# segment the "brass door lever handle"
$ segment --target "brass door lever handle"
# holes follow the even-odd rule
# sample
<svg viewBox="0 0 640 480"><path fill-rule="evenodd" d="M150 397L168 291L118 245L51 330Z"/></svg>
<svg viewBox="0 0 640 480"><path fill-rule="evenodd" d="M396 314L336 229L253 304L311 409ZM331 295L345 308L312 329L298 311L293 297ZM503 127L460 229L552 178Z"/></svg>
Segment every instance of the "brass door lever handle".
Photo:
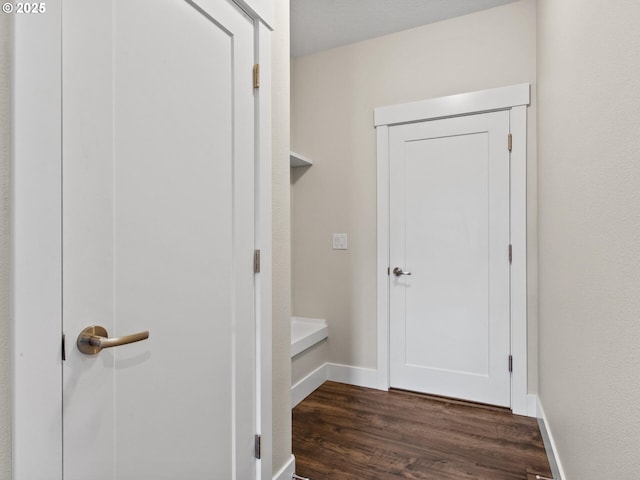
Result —
<svg viewBox="0 0 640 480"><path fill-rule="evenodd" d="M100 326L91 326L84 329L79 335L76 343L79 351L88 355L93 355L97 354L104 348L108 348L141 341L149 338L149 332L145 331L120 337L108 338L108 333L106 329Z"/></svg>

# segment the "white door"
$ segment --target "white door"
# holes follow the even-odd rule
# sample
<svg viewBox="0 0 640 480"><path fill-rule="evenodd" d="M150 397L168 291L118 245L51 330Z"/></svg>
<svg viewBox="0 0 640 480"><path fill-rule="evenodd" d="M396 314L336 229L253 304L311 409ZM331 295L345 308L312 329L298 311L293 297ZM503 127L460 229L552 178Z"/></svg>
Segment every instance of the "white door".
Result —
<svg viewBox="0 0 640 480"><path fill-rule="evenodd" d="M509 128L509 112L501 111L390 127L390 383L392 387L510 407L509 338L509 153L507 143Z"/></svg>
<svg viewBox="0 0 640 480"><path fill-rule="evenodd" d="M254 164L253 23L233 3L223 0L64 0L63 11L63 325L66 338L66 360L63 365L64 480L255 479L254 438L256 431L256 376L253 254L254 244ZM149 339L104 349L93 355L81 353L75 343L81 331L92 325L104 326L110 338L148 331Z"/></svg>

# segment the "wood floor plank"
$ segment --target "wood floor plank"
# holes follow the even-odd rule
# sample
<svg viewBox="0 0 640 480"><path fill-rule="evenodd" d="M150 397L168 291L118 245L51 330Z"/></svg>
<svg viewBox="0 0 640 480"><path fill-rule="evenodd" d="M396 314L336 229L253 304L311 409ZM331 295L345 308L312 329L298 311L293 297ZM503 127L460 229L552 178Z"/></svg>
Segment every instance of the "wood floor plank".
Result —
<svg viewBox="0 0 640 480"><path fill-rule="evenodd" d="M331 382L327 382L293 409L293 452L296 458L297 474L316 480L393 480L397 479L434 480L527 480L531 471L551 477L541 436L535 419L513 415L505 409L397 391L387 392Z"/></svg>

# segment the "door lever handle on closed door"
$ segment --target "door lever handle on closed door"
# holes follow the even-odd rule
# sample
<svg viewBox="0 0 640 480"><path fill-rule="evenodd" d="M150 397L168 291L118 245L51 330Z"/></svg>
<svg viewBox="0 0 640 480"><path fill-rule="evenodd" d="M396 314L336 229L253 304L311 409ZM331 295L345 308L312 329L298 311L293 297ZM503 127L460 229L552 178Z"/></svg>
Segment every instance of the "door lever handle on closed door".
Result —
<svg viewBox="0 0 640 480"><path fill-rule="evenodd" d="M147 331L137 333L120 337L108 338L108 332L104 327L98 326L91 326L84 329L79 335L76 342L79 351L88 355L94 355L98 353L104 348L108 348L136 342L149 338L149 332Z"/></svg>
<svg viewBox="0 0 640 480"><path fill-rule="evenodd" d="M393 274L397 276L408 275L412 275L411 272L405 271L403 270L399 267L395 267L393 270Z"/></svg>

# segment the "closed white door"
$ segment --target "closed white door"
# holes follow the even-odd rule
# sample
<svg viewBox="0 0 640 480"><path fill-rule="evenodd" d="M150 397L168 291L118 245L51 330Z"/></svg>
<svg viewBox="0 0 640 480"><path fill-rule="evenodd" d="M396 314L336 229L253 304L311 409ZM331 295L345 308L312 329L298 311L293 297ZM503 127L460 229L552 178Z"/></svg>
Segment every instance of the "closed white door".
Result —
<svg viewBox="0 0 640 480"><path fill-rule="evenodd" d="M233 3L223 0L64 0L63 11L63 325L66 338L66 359L63 364L64 480L255 479L254 436L256 432L256 377L253 252L254 246L254 162L253 23ZM99 344L99 336L112 338L149 331L149 338L89 354L80 352L75 341L88 326L104 327L90 343Z"/></svg>
<svg viewBox="0 0 640 480"><path fill-rule="evenodd" d="M509 153L508 148L509 112L503 111L390 127L390 383L392 387L510 407L510 384L509 361L510 348L509 279Z"/></svg>

